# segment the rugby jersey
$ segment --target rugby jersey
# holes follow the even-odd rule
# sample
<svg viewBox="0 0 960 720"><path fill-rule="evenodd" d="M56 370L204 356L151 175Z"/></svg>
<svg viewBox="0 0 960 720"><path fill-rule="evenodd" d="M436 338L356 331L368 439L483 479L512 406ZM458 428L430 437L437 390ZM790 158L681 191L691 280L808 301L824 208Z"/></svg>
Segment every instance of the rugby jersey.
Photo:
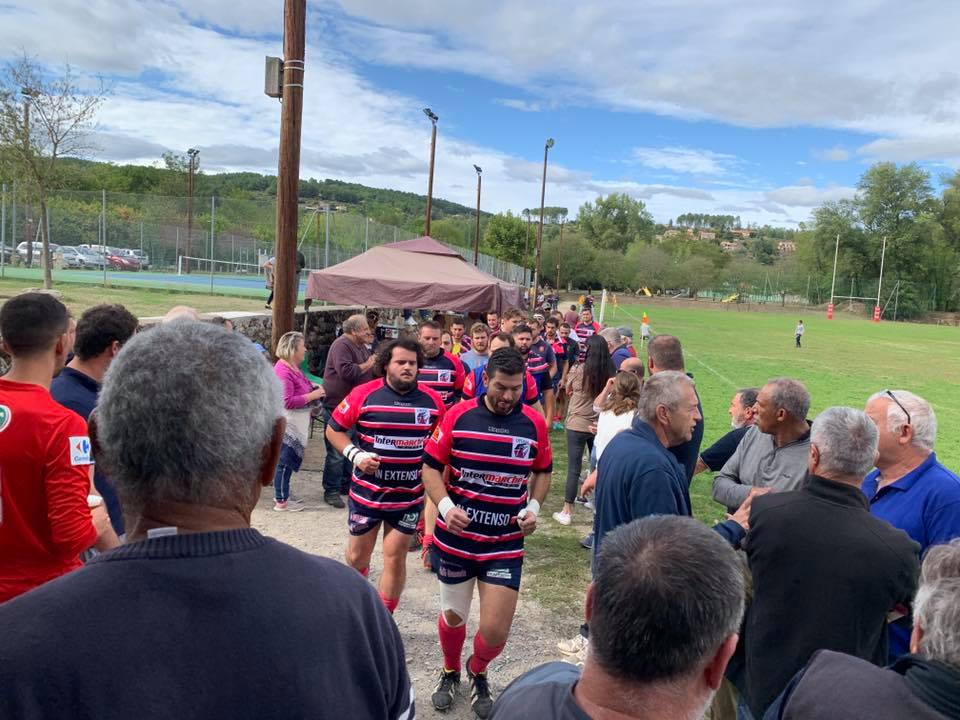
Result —
<svg viewBox="0 0 960 720"><path fill-rule="evenodd" d="M364 473L354 466L349 496L360 505L378 511L402 512L414 509L422 503L424 492L421 475L424 444L445 413L445 408L439 395L433 389L419 385L405 394L397 393L381 378L356 387L335 409L328 424L336 431L345 432L355 425L357 432L356 444L361 450L377 454L381 463L374 475Z"/></svg>
<svg viewBox="0 0 960 720"><path fill-rule="evenodd" d="M448 408L458 401L463 387L465 374L461 360L444 349L434 357L424 359L424 364L420 367L417 378L419 384L432 389L439 394L444 404Z"/></svg>
<svg viewBox="0 0 960 720"><path fill-rule="evenodd" d="M537 382L539 388L543 390L549 379L549 372L550 364L557 361L555 355L550 344L541 337L537 337L534 341L526 357L527 369Z"/></svg>
<svg viewBox="0 0 960 720"><path fill-rule="evenodd" d="M486 389L483 377L484 367L478 367L468 373L464 382L462 394L464 399L469 399L474 398L485 393ZM539 393L536 381L529 370L525 370L521 396L524 404L531 405L535 404L539 399Z"/></svg>
<svg viewBox="0 0 960 720"><path fill-rule="evenodd" d="M447 489L452 501L467 513L471 521L459 536L448 531L442 517L438 517L434 538L435 547L453 556L476 561L523 558L524 537L517 523L517 515L528 503L528 480L530 473L552 473L552 452L547 429L543 416L520 402L510 415L497 415L487 408L484 394L477 398L461 402L448 412L426 445L423 462L441 472L449 464L450 472Z"/></svg>
<svg viewBox="0 0 960 720"><path fill-rule="evenodd" d="M589 323L578 322L574 328L573 328L579 339L580 343L580 347L577 362L584 362L586 353L586 341L593 335L599 333L601 329L599 324L596 321Z"/></svg>
<svg viewBox="0 0 960 720"><path fill-rule="evenodd" d="M454 340L452 346L453 354L458 357L462 354L472 349L472 341L469 335L464 334L459 341Z"/></svg>

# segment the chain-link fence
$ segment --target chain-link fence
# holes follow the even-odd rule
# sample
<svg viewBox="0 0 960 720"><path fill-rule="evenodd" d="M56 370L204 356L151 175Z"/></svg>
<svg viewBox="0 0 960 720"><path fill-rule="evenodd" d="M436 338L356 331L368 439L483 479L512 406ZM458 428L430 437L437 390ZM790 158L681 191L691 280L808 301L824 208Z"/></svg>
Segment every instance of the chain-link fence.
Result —
<svg viewBox="0 0 960 720"><path fill-rule="evenodd" d="M68 279L82 278L80 271L95 271L107 278L134 280L121 274L134 270L147 271L154 276L197 273L242 278L260 274L263 261L275 254L276 201L233 197L205 197L189 198L103 191L57 191L50 196L47 218L50 240L55 245L92 250L85 258L75 258L73 251L55 259L60 269L77 270ZM310 269L320 269L337 264L378 245L412 239L416 235L402 228L382 224L339 207L299 205L298 245ZM26 242L39 242L40 211L37 204L24 201L7 184L2 232L5 249L2 262L7 266L27 264ZM481 253L479 260L480 269L504 281L521 283L524 269ZM468 260L472 260L472 249L450 245ZM128 264L109 259L114 255L132 259ZM33 267L40 267L39 251L32 258ZM106 266L95 257L107 255Z"/></svg>

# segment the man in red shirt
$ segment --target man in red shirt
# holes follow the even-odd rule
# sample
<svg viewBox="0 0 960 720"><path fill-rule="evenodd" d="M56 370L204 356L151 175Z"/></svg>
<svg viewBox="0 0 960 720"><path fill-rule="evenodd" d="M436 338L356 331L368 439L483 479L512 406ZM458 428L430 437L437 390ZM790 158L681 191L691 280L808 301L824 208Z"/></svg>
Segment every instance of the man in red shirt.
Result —
<svg viewBox="0 0 960 720"><path fill-rule="evenodd" d="M61 371L74 343L75 325L64 305L46 293L26 293L9 300L0 310L0 333L4 350L13 358L10 370L0 381L0 604L81 566L80 553L95 545L102 550L117 545L102 498L91 493L91 447L84 419L53 400L49 390L53 377Z"/></svg>

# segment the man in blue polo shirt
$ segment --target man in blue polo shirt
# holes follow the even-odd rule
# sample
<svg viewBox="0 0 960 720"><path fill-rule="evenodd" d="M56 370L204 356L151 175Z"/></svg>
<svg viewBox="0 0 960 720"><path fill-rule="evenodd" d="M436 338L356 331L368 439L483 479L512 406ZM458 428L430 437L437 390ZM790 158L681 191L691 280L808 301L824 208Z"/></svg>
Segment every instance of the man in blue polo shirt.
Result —
<svg viewBox="0 0 960 720"><path fill-rule="evenodd" d="M51 394L57 402L78 414L86 420L96 406L100 387L107 369L121 348L137 331L138 319L120 304L105 304L93 307L84 312L77 324L73 358L53 381L51 387ZM95 465L94 484L98 492L103 498L114 530L119 537L124 534L123 514L119 498L112 484Z"/></svg>
<svg viewBox="0 0 960 720"><path fill-rule="evenodd" d="M871 396L866 406L866 413L877 426L880 434L876 469L866 477L861 488L870 502L872 513L905 532L920 545L922 554L931 546L948 542L960 535L960 478L937 461L933 448L936 440L937 424L935 413L929 403L919 396L904 390L884 390ZM891 660L908 651L911 628L907 618L891 624L890 650Z"/></svg>

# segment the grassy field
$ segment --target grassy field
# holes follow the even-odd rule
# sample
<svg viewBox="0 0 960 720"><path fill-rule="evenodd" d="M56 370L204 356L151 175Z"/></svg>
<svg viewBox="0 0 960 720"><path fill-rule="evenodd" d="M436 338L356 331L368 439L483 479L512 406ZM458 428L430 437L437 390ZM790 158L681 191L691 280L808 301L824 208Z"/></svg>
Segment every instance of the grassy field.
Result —
<svg viewBox="0 0 960 720"><path fill-rule="evenodd" d="M926 398L935 406L939 427L936 451L939 459L956 472L960 466L960 328L900 323L873 323L861 318L839 317L829 322L823 315L803 314L807 329L801 350L794 349L794 331L798 316L792 313L743 312L705 307L664 307L651 302L608 308L606 324L631 326L638 341L641 314L647 311L654 332L677 335L683 343L688 371L695 376L705 415L704 448L730 429L727 411L732 394L740 387L757 386L776 376L792 376L804 382L812 396L811 419L828 406L845 405L862 408L871 393L884 389L906 388ZM547 608L563 613L578 613L589 576L589 554L577 542L589 531L592 514L578 505L571 527L558 526L549 515L561 506L566 467L563 432L552 433L555 450L554 481L540 528L529 540L528 566L538 574L528 591ZM710 524L723 517L723 509L710 498L712 475L705 472L694 479L690 492L696 517Z"/></svg>

